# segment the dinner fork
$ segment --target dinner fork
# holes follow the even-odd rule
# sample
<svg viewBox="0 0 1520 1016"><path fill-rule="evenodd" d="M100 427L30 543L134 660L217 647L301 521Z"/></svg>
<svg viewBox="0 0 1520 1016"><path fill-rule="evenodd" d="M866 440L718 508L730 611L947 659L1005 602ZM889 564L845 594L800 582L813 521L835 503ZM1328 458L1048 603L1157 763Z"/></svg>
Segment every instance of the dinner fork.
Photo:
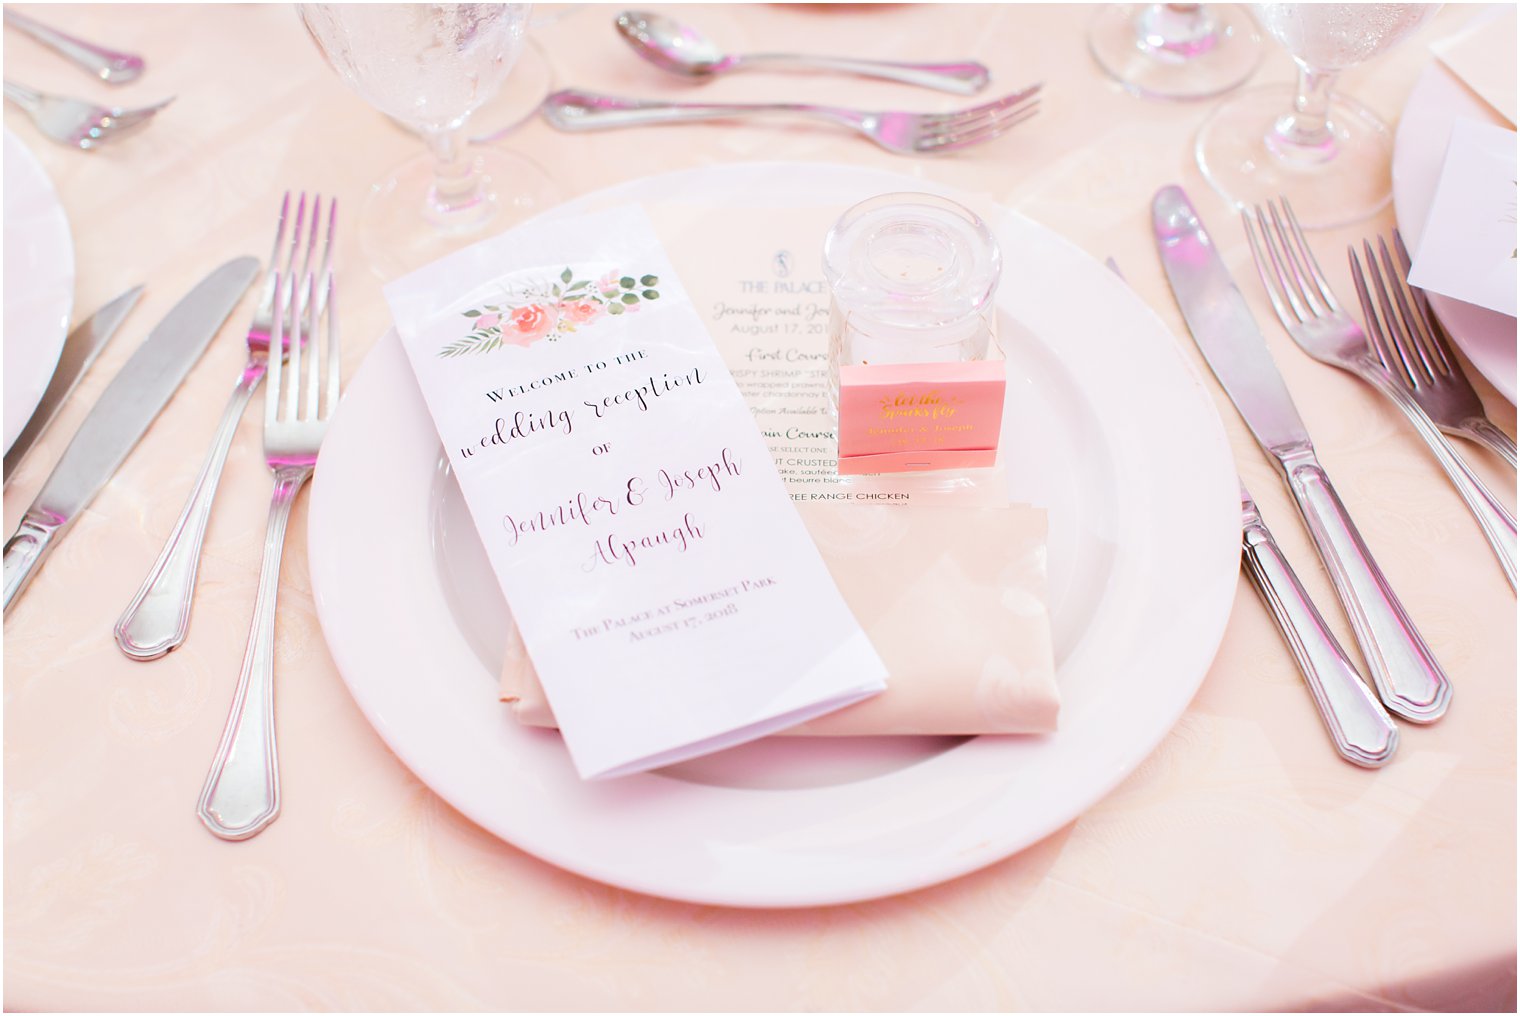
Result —
<svg viewBox="0 0 1520 1016"><path fill-rule="evenodd" d="M1456 361L1443 327L1432 311L1424 290L1406 284L1412 262L1398 230L1393 231L1393 245L1402 270L1395 270L1384 242L1378 241L1388 288L1407 326L1394 337L1408 337L1410 341L1399 346L1403 369L1393 373L1443 432L1482 444L1505 459L1512 468L1516 466L1516 443L1489 420L1481 400ZM1413 311L1405 297L1406 288L1413 300ZM1369 270L1376 272L1369 252ZM1380 301L1384 290L1379 286Z"/></svg>
<svg viewBox="0 0 1520 1016"><path fill-rule="evenodd" d="M1405 388L1393 379L1396 358L1387 335L1402 325L1397 318L1379 319L1369 299L1353 256L1353 278L1359 293L1368 330L1364 331L1339 305L1286 200L1241 213L1256 268L1278 318L1299 347L1314 358L1354 374L1392 401L1407 417L1433 453L1481 527L1513 589L1516 584L1516 520L1468 466Z"/></svg>
<svg viewBox="0 0 1520 1016"><path fill-rule="evenodd" d="M339 334L333 276L329 270L318 284L309 273L298 287L289 277L275 286L305 293L302 299L280 291L277 306L289 300L303 311L290 314L290 335L285 342L284 315L275 314L271 345L289 347L288 365L282 368L280 356L270 357L265 402L264 442L266 461L275 478L252 625L235 696L218 749L198 802L197 814L214 836L237 841L256 835L279 816L280 794L274 719L274 633L279 574L287 524L294 499L313 472L323 437L339 398ZM325 352L319 338L318 331L325 331ZM307 361L302 376L303 344ZM317 284L326 297L317 300Z"/></svg>
<svg viewBox="0 0 1520 1016"><path fill-rule="evenodd" d="M6 79L3 83L3 94L29 114L43 134L55 141L85 150L91 150L122 136L132 129L143 125L172 101L173 97L149 106L133 109L97 106L77 99L50 95Z"/></svg>
<svg viewBox="0 0 1520 1016"><path fill-rule="evenodd" d="M124 654L139 661L152 661L179 647L187 637L200 556L215 495L231 443L249 401L265 376L268 366L271 335L276 317L293 313L289 303L276 304L279 255L284 244L292 195L286 191L280 209L276 235L260 299L246 338L249 355L230 397L192 491L160 555L114 628L115 641ZM323 217L320 194L312 200L309 230L305 229L308 196L300 194L283 270L284 278L301 278L311 271ZM326 229L316 278L324 278L330 266L336 217L336 200L328 202ZM305 245L297 266L304 231ZM319 309L326 292L318 294Z"/></svg>
<svg viewBox="0 0 1520 1016"><path fill-rule="evenodd" d="M75 37L37 21L7 7L3 13L4 23L14 27L54 50L87 72L110 84L123 84L137 79L145 68L145 61L136 54L114 51Z"/></svg>
<svg viewBox="0 0 1520 1016"><path fill-rule="evenodd" d="M731 118L754 115L785 114L816 118L853 129L889 151L904 154L927 154L953 151L992 140L1037 113L1041 85L1036 85L988 103L947 113L876 112L794 103L754 104L683 103L630 99L566 89L546 97L541 108L546 119L560 130L577 131L657 123Z"/></svg>

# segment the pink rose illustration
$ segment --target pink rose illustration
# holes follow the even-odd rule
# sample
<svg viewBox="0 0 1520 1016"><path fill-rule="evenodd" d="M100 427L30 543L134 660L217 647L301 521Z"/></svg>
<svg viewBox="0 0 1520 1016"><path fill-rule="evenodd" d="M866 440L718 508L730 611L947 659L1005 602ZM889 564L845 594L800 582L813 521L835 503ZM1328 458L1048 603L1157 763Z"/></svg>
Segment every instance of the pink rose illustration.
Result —
<svg viewBox="0 0 1520 1016"><path fill-rule="evenodd" d="M488 329L497 325L500 321L500 315L495 313L481 315L475 318L473 324L476 329Z"/></svg>
<svg viewBox="0 0 1520 1016"><path fill-rule="evenodd" d="M503 330L502 339L504 343L528 346L544 338L556 325L558 318L557 310L551 307L547 308L538 304L530 304L513 310L510 314L511 328Z"/></svg>
<svg viewBox="0 0 1520 1016"><path fill-rule="evenodd" d="M586 299L562 305L561 310L562 317L569 322L576 325L590 323L603 313L602 305Z"/></svg>

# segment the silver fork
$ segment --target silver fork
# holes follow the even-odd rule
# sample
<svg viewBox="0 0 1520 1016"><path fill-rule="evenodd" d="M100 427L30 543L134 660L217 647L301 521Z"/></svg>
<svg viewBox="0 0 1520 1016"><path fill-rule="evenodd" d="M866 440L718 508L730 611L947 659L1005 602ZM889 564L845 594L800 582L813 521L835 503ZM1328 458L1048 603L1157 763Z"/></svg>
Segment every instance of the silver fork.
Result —
<svg viewBox="0 0 1520 1016"><path fill-rule="evenodd" d="M621 98L575 90L563 90L546 97L541 108L546 119L560 130L579 131L656 123L730 118L753 115L787 114L821 119L853 129L887 150L903 154L927 154L953 151L992 140L1038 111L1040 84L985 104L945 113L876 112L794 103L756 104L676 103Z"/></svg>
<svg viewBox="0 0 1520 1016"><path fill-rule="evenodd" d="M1280 321L1299 347L1314 358L1354 374L1391 400L1406 416L1425 441L1481 527L1513 589L1516 584L1516 522L1513 516L1472 471L1410 394L1394 377L1396 357L1392 352L1385 329L1400 327L1397 318L1379 322L1372 308L1353 255L1353 273L1372 340L1338 304L1285 199L1280 206L1269 202L1265 212L1259 207L1241 214L1258 272Z"/></svg>
<svg viewBox="0 0 1520 1016"><path fill-rule="evenodd" d="M197 814L214 836L237 841L252 837L273 822L279 813L280 793L274 718L274 634L279 574L287 524L294 499L313 472L323 437L339 398L339 334L333 276L328 271L319 284L308 274L299 288L288 278L283 284L306 295L294 302L306 310L291 315L288 367L282 368L279 356L270 358L265 403L264 442L266 461L275 479L252 625L235 696L218 749L198 802ZM273 344L284 342L283 315L275 315ZM326 332L325 352L317 333ZM302 376L303 344L308 363Z"/></svg>
<svg viewBox="0 0 1520 1016"><path fill-rule="evenodd" d="M1443 327L1432 311L1424 291L1406 284L1412 262L1397 229L1392 236L1401 269L1395 269L1385 243L1379 239L1381 259L1390 292L1406 327L1394 337L1410 339L1398 348L1403 369L1394 373L1443 433L1480 443L1505 459L1512 468L1516 466L1516 443L1488 419L1482 401L1457 363ZM1369 249L1367 256L1370 269L1376 274ZM1384 288L1379 286L1379 301L1383 302ZM1405 291L1412 297L1413 310Z"/></svg>
<svg viewBox="0 0 1520 1016"><path fill-rule="evenodd" d="M77 99L50 95L6 79L3 83L3 95L27 112L45 136L66 145L91 150L144 124L172 101L172 97L150 106L133 109L97 106Z"/></svg>
<svg viewBox="0 0 1520 1016"><path fill-rule="evenodd" d="M187 637L199 561L214 498L231 443L247 405L268 370L270 338L276 319L291 314L291 306L276 301L279 254L284 243L291 196L287 191L282 202L276 234L260 301L246 338L249 356L229 399L194 487L161 553L114 628L115 640L124 654L139 661L152 661L179 647ZM320 194L312 202L310 225L298 268L297 264L308 202L303 192L297 206L283 272L284 278L301 277L311 270L322 218L322 204ZM335 200L328 205L326 236L317 277L325 277L330 266L336 211Z"/></svg>
<svg viewBox="0 0 1520 1016"><path fill-rule="evenodd" d="M145 61L136 54L114 51L67 34L6 7L3 13L4 23L14 27L54 50L87 72L110 84L123 84L137 79L145 68Z"/></svg>

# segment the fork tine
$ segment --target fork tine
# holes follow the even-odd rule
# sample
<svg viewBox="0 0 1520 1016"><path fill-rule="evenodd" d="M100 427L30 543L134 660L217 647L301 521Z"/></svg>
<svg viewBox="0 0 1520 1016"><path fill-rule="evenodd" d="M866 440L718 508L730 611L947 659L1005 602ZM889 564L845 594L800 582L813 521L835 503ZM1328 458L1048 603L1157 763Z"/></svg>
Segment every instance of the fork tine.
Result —
<svg viewBox="0 0 1520 1016"><path fill-rule="evenodd" d="M1038 111L1038 102L1009 112L996 120L968 128L956 128L943 133L930 135L920 139L914 149L923 152L949 152L985 142L1004 134L1014 126L1034 116Z"/></svg>
<svg viewBox="0 0 1520 1016"><path fill-rule="evenodd" d="M320 338L318 330L319 318L315 296L315 279L308 273L303 284L306 323L305 328L306 337L309 344L304 409L299 418L303 420L317 420L321 375L323 363L319 347Z"/></svg>
<svg viewBox="0 0 1520 1016"><path fill-rule="evenodd" d="M1398 256L1400 267L1399 275L1404 281L1418 311L1417 316L1423 327L1422 335L1426 338L1435 372L1442 375L1451 375L1455 369L1449 347L1441 332L1439 323L1432 311L1425 293L1422 289L1408 284L1408 277L1412 267L1412 262L1398 229L1393 230L1394 249Z"/></svg>
<svg viewBox="0 0 1520 1016"><path fill-rule="evenodd" d="M1410 356L1407 347L1407 340L1402 332L1401 323L1396 314L1389 294L1387 285L1369 242L1364 240L1362 246L1370 280L1375 291L1389 342L1395 353L1409 383L1415 387L1421 387L1426 382Z"/></svg>
<svg viewBox="0 0 1520 1016"><path fill-rule="evenodd" d="M317 301L319 311L326 307L328 299L333 288L330 277L336 218L337 202L336 198L329 198L328 220L321 264L317 276L318 280L327 280L325 284L319 283Z"/></svg>
<svg viewBox="0 0 1520 1016"><path fill-rule="evenodd" d="M1422 342L1422 329L1416 322L1416 316L1406 295L1400 272L1394 265L1390 251L1383 238L1379 237L1379 252L1384 274L1400 321L1400 327L1396 330L1395 341L1412 370L1417 360L1422 374L1422 383L1434 384L1436 374Z"/></svg>
<svg viewBox="0 0 1520 1016"><path fill-rule="evenodd" d="M1401 383L1407 386L1415 385L1414 378L1398 347L1392 334L1396 326L1394 322L1380 315L1372 297L1372 288L1381 288L1381 281L1370 247L1363 243L1367 263L1365 270L1353 244L1348 246L1348 257L1353 281L1362 310L1366 333L1370 344L1384 367Z"/></svg>
<svg viewBox="0 0 1520 1016"><path fill-rule="evenodd" d="M1318 264L1286 197L1280 197L1279 201L1290 229L1293 242L1302 256L1303 262L1326 305L1333 313L1341 310L1325 275Z"/></svg>
<svg viewBox="0 0 1520 1016"><path fill-rule="evenodd" d="M339 398L340 374L340 337L335 296L335 280L330 271L325 277L324 291L326 295L322 302L326 308L327 353L326 396L322 415L324 419L330 418L336 410Z"/></svg>
<svg viewBox="0 0 1520 1016"><path fill-rule="evenodd" d="M307 337L303 327L303 315L295 310L300 298L297 291L301 288L300 281L292 278L286 300L292 308L289 340L286 344L287 352L287 366L289 373L285 388L281 419L288 421L296 419L299 392L301 385L301 362L303 350Z"/></svg>
<svg viewBox="0 0 1520 1016"><path fill-rule="evenodd" d="M1242 209L1241 214L1242 222L1257 272L1277 316L1284 328L1291 329L1296 322L1290 319L1289 308L1279 294L1278 285L1274 283L1274 277L1268 274L1269 263L1263 252L1256 235L1258 228L1265 234L1265 226L1259 220L1260 210L1259 206L1254 210Z"/></svg>
<svg viewBox="0 0 1520 1016"><path fill-rule="evenodd" d="M939 114L925 114L921 122L926 129L934 130L968 126L998 118L1006 111L1022 105L1027 101L1038 96L1044 83L1038 83L1030 87L974 107L950 111Z"/></svg>
<svg viewBox="0 0 1520 1016"><path fill-rule="evenodd" d="M1268 246L1275 260L1283 271L1292 291L1307 309L1309 317L1323 317L1338 310L1332 296L1328 304L1317 297L1309 271L1294 248L1292 233L1277 205L1270 201L1267 206L1274 228L1268 235Z"/></svg>
<svg viewBox="0 0 1520 1016"><path fill-rule="evenodd" d="M285 335L284 318L283 314L276 313L272 319L271 352L268 358L265 385L265 430L276 423L283 357L279 353L283 346ZM277 270L271 275L274 287L273 296L276 307L282 305L287 277L282 276Z"/></svg>
<svg viewBox="0 0 1520 1016"><path fill-rule="evenodd" d="M1295 325L1309 320L1317 315L1317 310L1308 305L1292 274L1288 270L1279 249L1278 236L1274 229L1280 224L1274 222L1270 227L1267 215L1259 205L1254 208L1255 223L1260 236L1260 248L1247 225L1248 238L1259 273L1273 298L1274 307L1285 328L1291 329ZM1296 320L1290 320L1281 302L1276 298L1266 273L1267 268L1271 269L1272 277Z"/></svg>
<svg viewBox="0 0 1520 1016"><path fill-rule="evenodd" d="M299 277L296 273L296 260L305 221L306 207L306 195L303 191L298 200L296 216L293 224L286 256L284 274L290 281L284 296L284 301L275 308L276 314L285 315L297 298L298 282Z"/></svg>

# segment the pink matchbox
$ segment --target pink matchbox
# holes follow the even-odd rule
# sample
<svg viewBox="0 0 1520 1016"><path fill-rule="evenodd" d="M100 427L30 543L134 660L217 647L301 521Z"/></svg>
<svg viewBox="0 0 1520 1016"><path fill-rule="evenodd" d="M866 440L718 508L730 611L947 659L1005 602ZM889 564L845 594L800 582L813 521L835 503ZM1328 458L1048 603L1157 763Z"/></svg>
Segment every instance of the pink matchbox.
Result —
<svg viewBox="0 0 1520 1016"><path fill-rule="evenodd" d="M989 467L995 464L1006 388L1005 361L1001 358L967 362L880 365L845 365L840 368L838 473L850 475L945 469Z"/></svg>

